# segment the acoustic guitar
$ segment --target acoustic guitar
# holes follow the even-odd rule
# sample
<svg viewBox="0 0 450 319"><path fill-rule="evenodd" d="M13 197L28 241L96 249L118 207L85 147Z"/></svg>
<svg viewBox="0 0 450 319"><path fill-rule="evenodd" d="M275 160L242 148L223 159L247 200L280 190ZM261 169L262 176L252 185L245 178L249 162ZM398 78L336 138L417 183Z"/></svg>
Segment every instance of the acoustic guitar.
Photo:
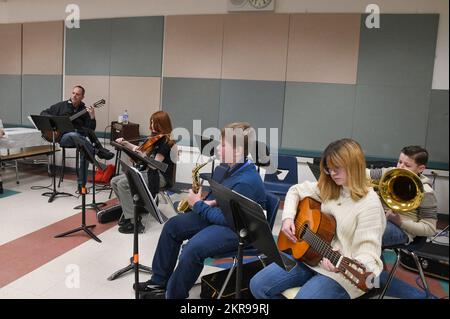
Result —
<svg viewBox="0 0 450 319"><path fill-rule="evenodd" d="M87 109L88 107L77 113L69 117L70 121L72 122L88 112ZM53 131L46 131L42 132L42 137L49 142L53 142ZM90 107L97 108L101 108L106 103L105 99L100 99L91 105ZM64 132L55 131L55 142L59 142Z"/></svg>
<svg viewBox="0 0 450 319"><path fill-rule="evenodd" d="M294 258L302 261L311 266L316 266L320 261L324 257L330 260L333 265L353 284L363 291L367 291L370 289L367 284L372 281L374 277L372 272L367 272L365 267L357 261L343 256L338 252L333 250L330 244L335 234L336 222L333 216L320 212L320 203L308 197L300 201L294 222L295 226L295 234L297 242L293 242L280 230L277 246L281 251L290 252Z"/></svg>

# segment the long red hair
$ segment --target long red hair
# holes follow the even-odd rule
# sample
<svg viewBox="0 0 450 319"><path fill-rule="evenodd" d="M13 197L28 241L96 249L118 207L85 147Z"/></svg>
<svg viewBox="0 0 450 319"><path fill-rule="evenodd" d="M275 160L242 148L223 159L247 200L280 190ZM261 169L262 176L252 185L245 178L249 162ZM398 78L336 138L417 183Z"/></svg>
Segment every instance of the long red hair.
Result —
<svg viewBox="0 0 450 319"><path fill-rule="evenodd" d="M151 115L149 123L150 127L150 131L151 129L152 131L151 124L153 120L153 127L156 132L156 134L171 134L172 130L173 130L171 120L167 112L161 111L157 111Z"/></svg>
<svg viewBox="0 0 450 319"><path fill-rule="evenodd" d="M174 142L172 139L171 134L173 129L172 126L171 120L168 113L163 111L157 111L151 115L149 122L149 127L152 132L151 136L157 135L164 134L167 141L170 147L173 146ZM155 132L152 131L152 120L153 122L153 128Z"/></svg>

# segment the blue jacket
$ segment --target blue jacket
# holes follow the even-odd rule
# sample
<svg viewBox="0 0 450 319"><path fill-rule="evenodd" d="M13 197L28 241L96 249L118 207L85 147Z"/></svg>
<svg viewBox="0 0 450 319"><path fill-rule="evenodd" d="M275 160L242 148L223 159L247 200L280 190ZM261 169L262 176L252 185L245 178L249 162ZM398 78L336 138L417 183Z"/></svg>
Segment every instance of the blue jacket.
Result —
<svg viewBox="0 0 450 319"><path fill-rule="evenodd" d="M224 186L235 191L244 196L258 203L265 209L266 198L266 194L263 182L253 163L249 163L249 164L226 177L221 183ZM203 201L198 201L192 208L193 212L198 213L203 218L212 224L227 226L229 226L220 208L216 206L212 207L208 205ZM210 200L214 199L212 194L206 198Z"/></svg>

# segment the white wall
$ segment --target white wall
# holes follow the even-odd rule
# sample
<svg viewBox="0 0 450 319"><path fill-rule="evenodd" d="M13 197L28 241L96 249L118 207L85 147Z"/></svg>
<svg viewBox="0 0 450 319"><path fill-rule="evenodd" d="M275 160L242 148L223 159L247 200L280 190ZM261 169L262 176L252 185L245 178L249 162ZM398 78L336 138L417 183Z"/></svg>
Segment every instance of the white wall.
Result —
<svg viewBox="0 0 450 319"><path fill-rule="evenodd" d="M81 19L160 15L218 14L227 13L227 0L132 0L126 1L118 0L3 0L0 3L0 23L16 23L42 21L64 20L67 15L65 8L67 4L74 3L78 4L80 8ZM375 3L380 7L381 13L439 13L440 17L436 53L436 59L432 87L434 89L449 90L449 84L449 4L448 0L325 0L276 0L276 13L306 12L365 12L366 4Z"/></svg>

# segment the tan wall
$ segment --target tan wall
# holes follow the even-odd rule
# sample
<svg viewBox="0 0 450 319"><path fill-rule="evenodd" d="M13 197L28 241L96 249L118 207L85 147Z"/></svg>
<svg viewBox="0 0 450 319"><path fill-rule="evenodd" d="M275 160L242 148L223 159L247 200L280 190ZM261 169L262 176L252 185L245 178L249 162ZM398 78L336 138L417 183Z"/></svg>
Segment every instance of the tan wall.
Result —
<svg viewBox="0 0 450 319"><path fill-rule="evenodd" d="M289 47L287 73L287 81L330 83L356 84L361 16L358 14L296 14L291 16L289 36Z"/></svg>
<svg viewBox="0 0 450 319"><path fill-rule="evenodd" d="M171 16L166 18L165 25L164 60L164 76L171 77L186 77L217 78L221 77L223 42L223 27L224 15L204 15L202 16Z"/></svg>
<svg viewBox="0 0 450 319"><path fill-rule="evenodd" d="M23 74L62 74L63 68L63 28L64 24L61 20L56 22L29 23L23 24Z"/></svg>
<svg viewBox="0 0 450 319"><path fill-rule="evenodd" d="M8 24L6 25L0 25L0 41L1 45L0 54L0 74L20 75L22 72L21 58L22 54L22 24Z"/></svg>

